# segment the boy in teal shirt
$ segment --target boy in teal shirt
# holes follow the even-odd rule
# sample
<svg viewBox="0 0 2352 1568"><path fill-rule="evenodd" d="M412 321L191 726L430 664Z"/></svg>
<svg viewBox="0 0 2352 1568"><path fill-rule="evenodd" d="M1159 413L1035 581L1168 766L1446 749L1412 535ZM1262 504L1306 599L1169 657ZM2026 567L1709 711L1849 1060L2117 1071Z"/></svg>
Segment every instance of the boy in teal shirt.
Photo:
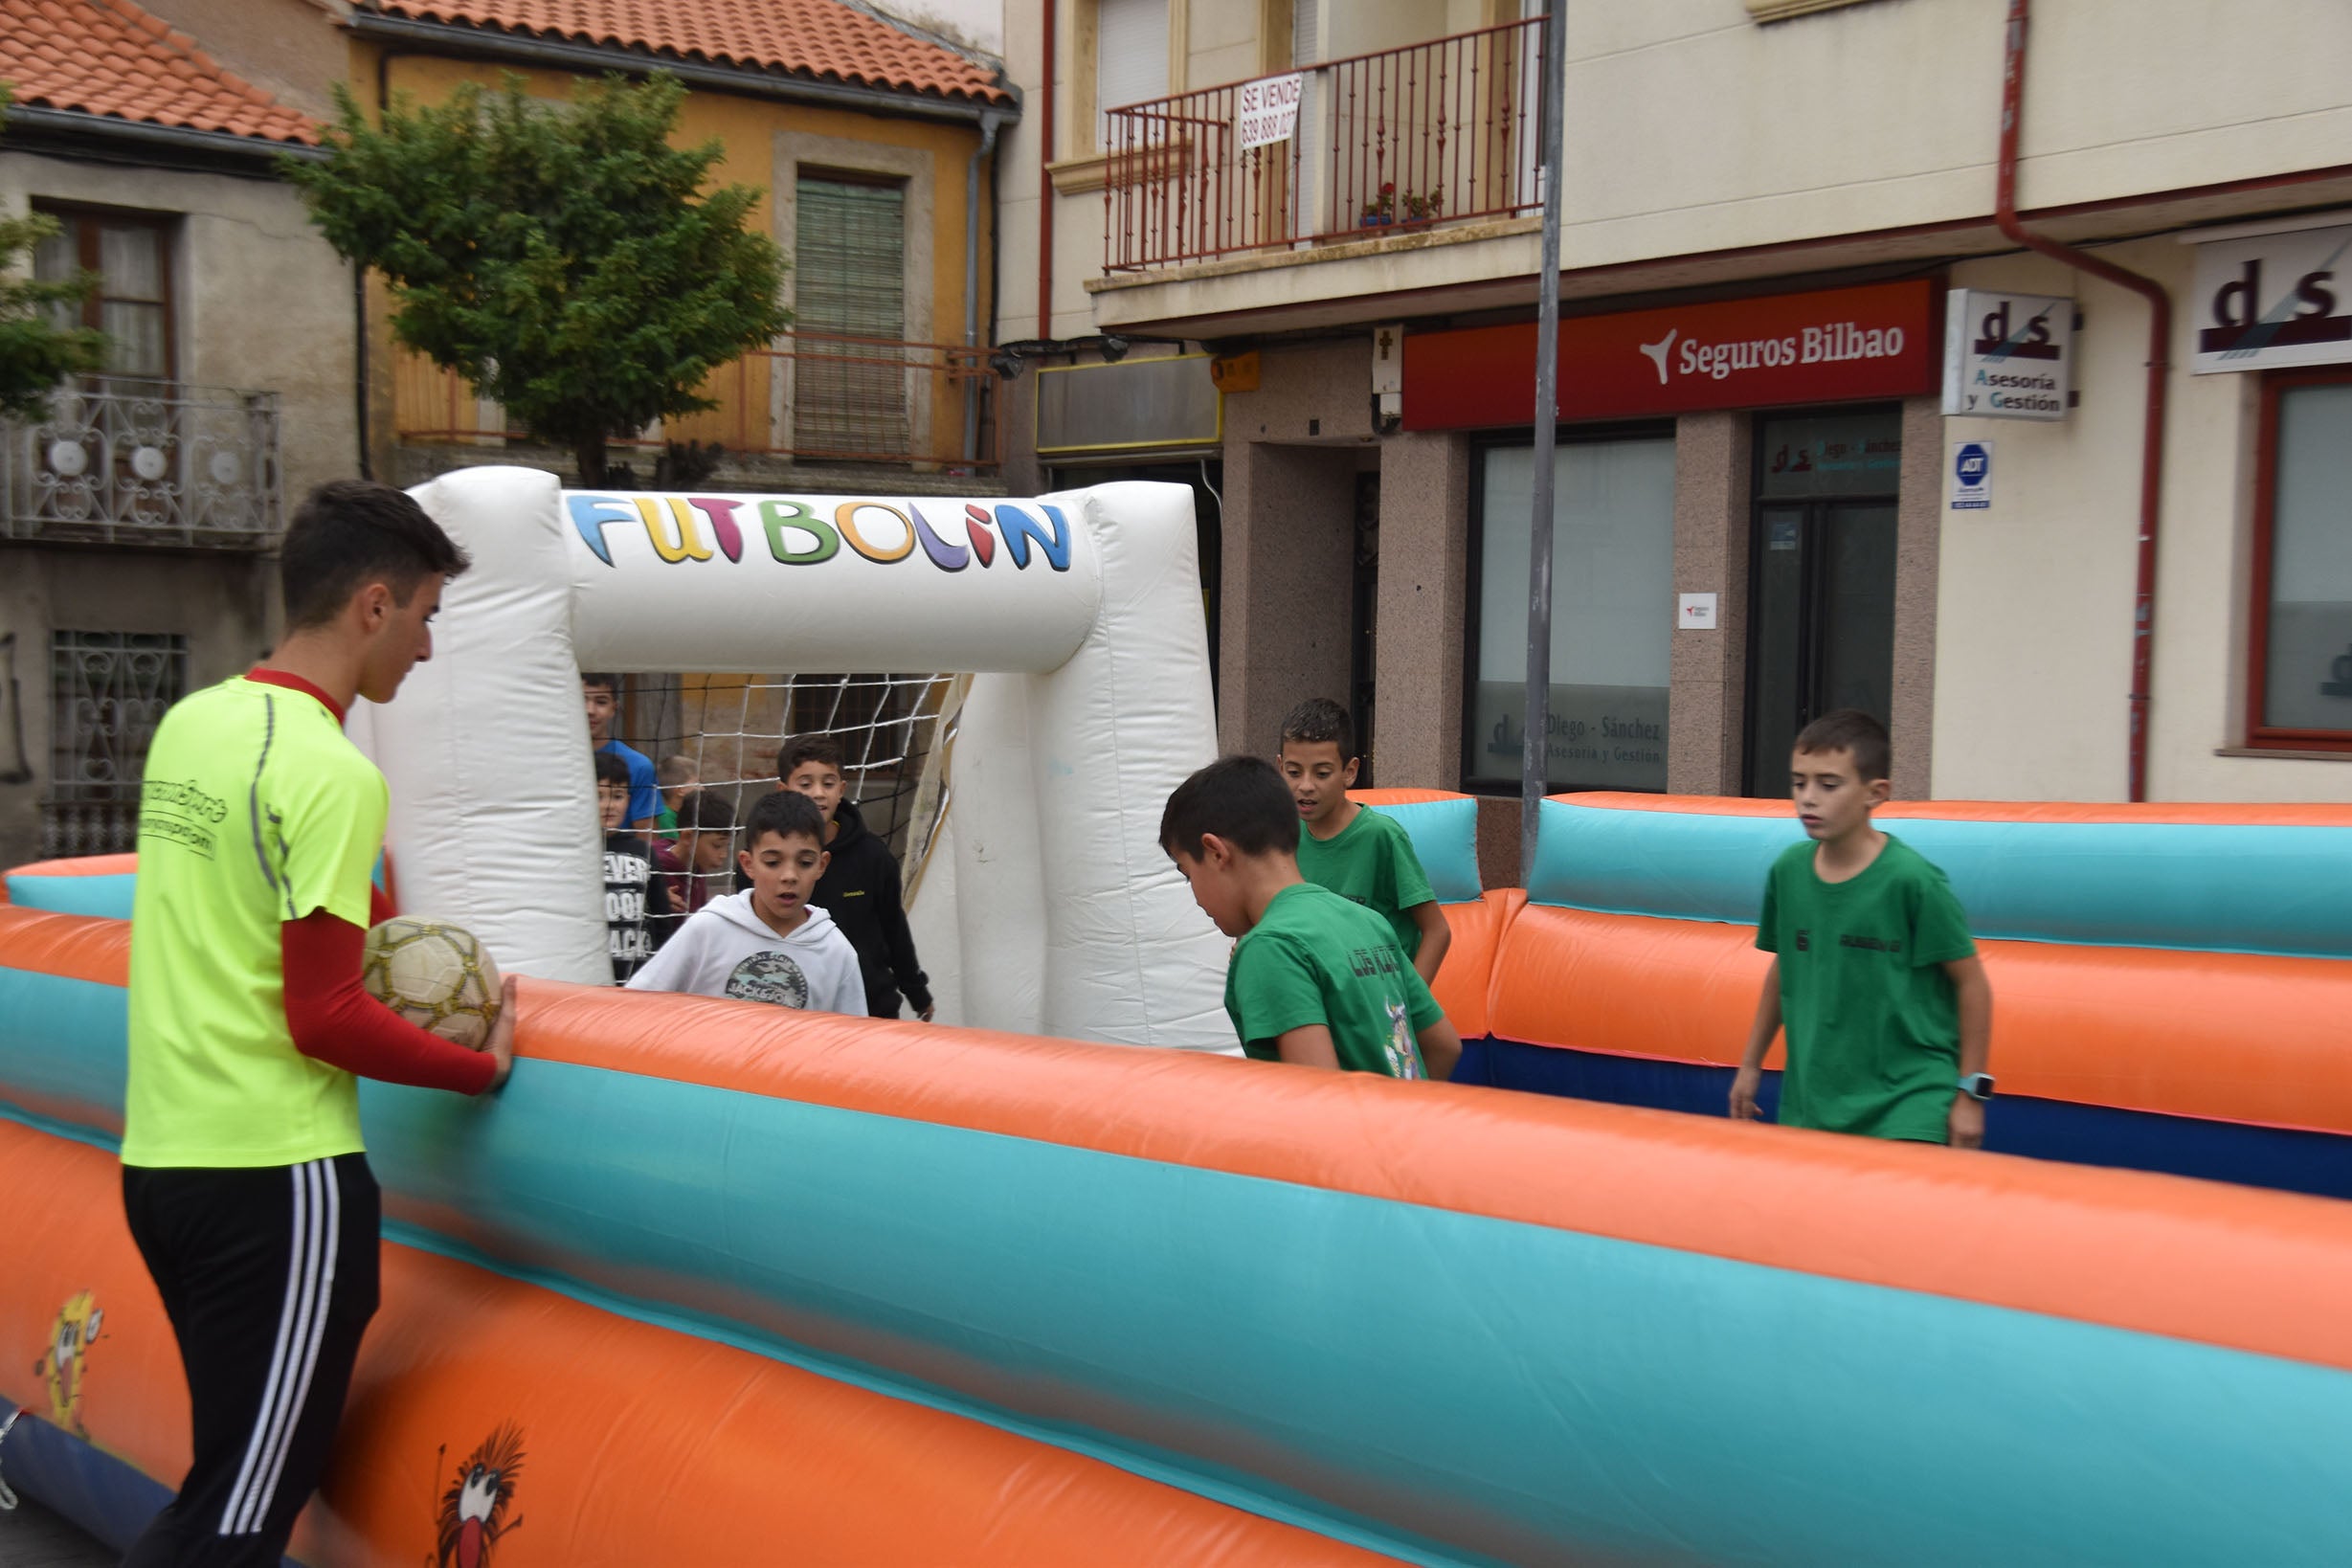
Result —
<svg viewBox="0 0 2352 1568"><path fill-rule="evenodd" d="M1886 729L1867 713L1846 708L1817 719L1797 736L1792 760L1793 796L1809 840L1788 848L1769 872L1756 944L1776 956L1729 1099L1734 1118L1755 1118L1762 1059L1785 1019L1788 1046L1778 1119L1783 1124L1894 1139L1980 1148L1993 1080L1988 1070L1991 992L1962 912L1940 869L1870 822L1870 813L1889 798L1890 747Z"/></svg>
<svg viewBox="0 0 2352 1568"><path fill-rule="evenodd" d="M1296 813L1281 776L1261 758L1230 756L1197 772L1172 794L1163 816L1159 842L1186 878L1200 907L1236 942L1229 967L1224 1001L1245 1053L1254 1059L1412 1078L1450 1076L1460 1053L1459 1040L1381 917L1301 878L1296 859Z"/></svg>
<svg viewBox="0 0 2352 1568"><path fill-rule="evenodd" d="M1352 720L1340 704L1319 697L1300 704L1284 722L1280 750L1281 768L1299 819L1297 857L1301 876L1383 916L1424 984L1432 984L1450 942L1450 930L1405 830L1391 818L1347 798L1359 771Z"/></svg>

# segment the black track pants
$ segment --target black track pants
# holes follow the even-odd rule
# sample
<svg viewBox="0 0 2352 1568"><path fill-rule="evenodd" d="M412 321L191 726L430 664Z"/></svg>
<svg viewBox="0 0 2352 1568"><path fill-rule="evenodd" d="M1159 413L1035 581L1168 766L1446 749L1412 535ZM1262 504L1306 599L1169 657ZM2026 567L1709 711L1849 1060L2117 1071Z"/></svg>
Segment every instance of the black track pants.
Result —
<svg viewBox="0 0 2352 1568"><path fill-rule="evenodd" d="M319 1483L341 1415L360 1339L378 1304L380 1194L364 1155L356 1153L291 1167L227 1169L123 1169L128 1224L174 1328L190 1394L194 1460L178 1494L129 1550L123 1568L277 1568L297 1514Z"/></svg>

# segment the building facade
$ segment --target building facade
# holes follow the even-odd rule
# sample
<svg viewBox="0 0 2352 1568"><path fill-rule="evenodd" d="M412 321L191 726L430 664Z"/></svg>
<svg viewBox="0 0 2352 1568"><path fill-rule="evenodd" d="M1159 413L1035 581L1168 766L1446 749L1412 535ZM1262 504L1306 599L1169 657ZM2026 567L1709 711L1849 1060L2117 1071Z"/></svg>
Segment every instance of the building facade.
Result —
<svg viewBox="0 0 2352 1568"><path fill-rule="evenodd" d="M702 5L595 8L566 20L521 0L426 5L379 0L346 16L351 91L371 111L399 99L437 103L462 82L494 87L511 72L533 97L556 102L606 72L671 71L688 87L678 134L683 143L720 142L714 180L750 185L764 194L751 221L767 229L789 258L783 291L795 324L775 342L716 371L703 392L719 406L616 442L616 456L644 483L674 444L724 448L716 483L765 489L897 488L953 489L993 484L1001 460L993 375L988 370L995 145L1019 109L992 60L937 34L832 0L793 0L769 8ZM569 454L532 448L459 378L394 346L381 299L371 308L370 442L392 478L412 483L461 462L519 460L569 472Z"/></svg>
<svg viewBox="0 0 2352 1568"><path fill-rule="evenodd" d="M1787 739L1809 715L1852 704L1890 720L1898 795L1960 798L2352 799L2352 523L2343 506L2352 366L2341 244L2352 227L2352 11L2317 0L1596 0L1568 8L1550 754L1555 787L1780 794ZM1221 736L1228 748L1269 750L1282 711L1310 692L1354 699L1378 782L1516 794L1525 665L1535 292L1544 173L1535 155L1542 20L1469 0L1060 0L1007 9L1007 55L1029 103L1006 153L1002 333L1035 366L1100 365L1085 463L1073 461L1050 370L1007 402L1027 485L1115 468L1213 479ZM1116 414L1123 402L1158 411L1184 354L1200 412L1191 427ZM2154 298L2169 311L2162 370L2148 374ZM2156 479L2143 569L2142 468ZM2081 249L2041 255L2025 234Z"/></svg>
<svg viewBox="0 0 2352 1568"><path fill-rule="evenodd" d="M278 158L314 146L316 124L297 107L226 68L195 39L125 0L11 1L0 7L0 75L15 100L0 137L0 210L47 213L58 232L27 260L36 277L97 276L80 322L107 334L104 370L61 387L43 420L0 424L0 865L50 855L128 849L147 739L171 700L248 666L275 637L274 549L291 500L318 482L350 473L356 456L351 272L309 226L299 195L276 174Z"/></svg>

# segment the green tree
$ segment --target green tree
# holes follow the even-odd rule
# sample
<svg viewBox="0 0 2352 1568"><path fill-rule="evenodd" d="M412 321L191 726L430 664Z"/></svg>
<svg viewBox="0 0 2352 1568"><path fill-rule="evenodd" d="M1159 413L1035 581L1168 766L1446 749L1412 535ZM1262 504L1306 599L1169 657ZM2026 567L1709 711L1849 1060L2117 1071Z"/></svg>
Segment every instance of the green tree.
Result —
<svg viewBox="0 0 2352 1568"><path fill-rule="evenodd" d="M36 421L47 414L48 394L68 376L102 369L106 339L95 329L59 324L61 314L78 320L80 306L97 284L96 277L84 273L63 281L36 282L26 273L21 258L57 231L56 221L37 213L16 217L0 217L0 415ZM0 123L11 99L6 84L0 84Z"/></svg>
<svg viewBox="0 0 2352 1568"><path fill-rule="evenodd" d="M462 85L441 105L417 108L403 98L372 127L347 91L338 86L339 123L323 135L325 159L284 162L285 175L303 189L314 221L340 253L388 279L397 339L497 399L532 437L572 451L583 484L604 483L606 444L653 421L714 407L696 392L711 370L770 341L791 319L777 302L785 261L774 242L743 227L762 192L747 185L704 189L723 146L671 146L684 88L664 74L635 86L616 75L576 86L569 108L531 101L511 73L497 92Z"/></svg>

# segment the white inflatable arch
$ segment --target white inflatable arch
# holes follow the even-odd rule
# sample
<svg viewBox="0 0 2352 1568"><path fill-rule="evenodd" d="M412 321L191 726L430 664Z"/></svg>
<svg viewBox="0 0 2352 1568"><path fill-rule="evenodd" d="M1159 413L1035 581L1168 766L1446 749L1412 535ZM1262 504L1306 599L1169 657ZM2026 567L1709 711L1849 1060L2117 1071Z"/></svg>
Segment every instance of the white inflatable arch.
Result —
<svg viewBox="0 0 2352 1568"><path fill-rule="evenodd" d="M355 713L351 731L392 786L389 840L403 907L463 923L511 970L589 983L609 977L594 782L576 677L584 667L637 672L933 670L974 673L952 754L949 813L912 914L946 1021L1127 1043L1230 1050L1221 1000L1225 948L1155 842L1167 793L1216 748L1191 497L1182 486L1123 482L1032 500L570 492L540 471L494 466L450 473L412 492L475 562L446 594L432 661L414 671L396 703Z"/></svg>

